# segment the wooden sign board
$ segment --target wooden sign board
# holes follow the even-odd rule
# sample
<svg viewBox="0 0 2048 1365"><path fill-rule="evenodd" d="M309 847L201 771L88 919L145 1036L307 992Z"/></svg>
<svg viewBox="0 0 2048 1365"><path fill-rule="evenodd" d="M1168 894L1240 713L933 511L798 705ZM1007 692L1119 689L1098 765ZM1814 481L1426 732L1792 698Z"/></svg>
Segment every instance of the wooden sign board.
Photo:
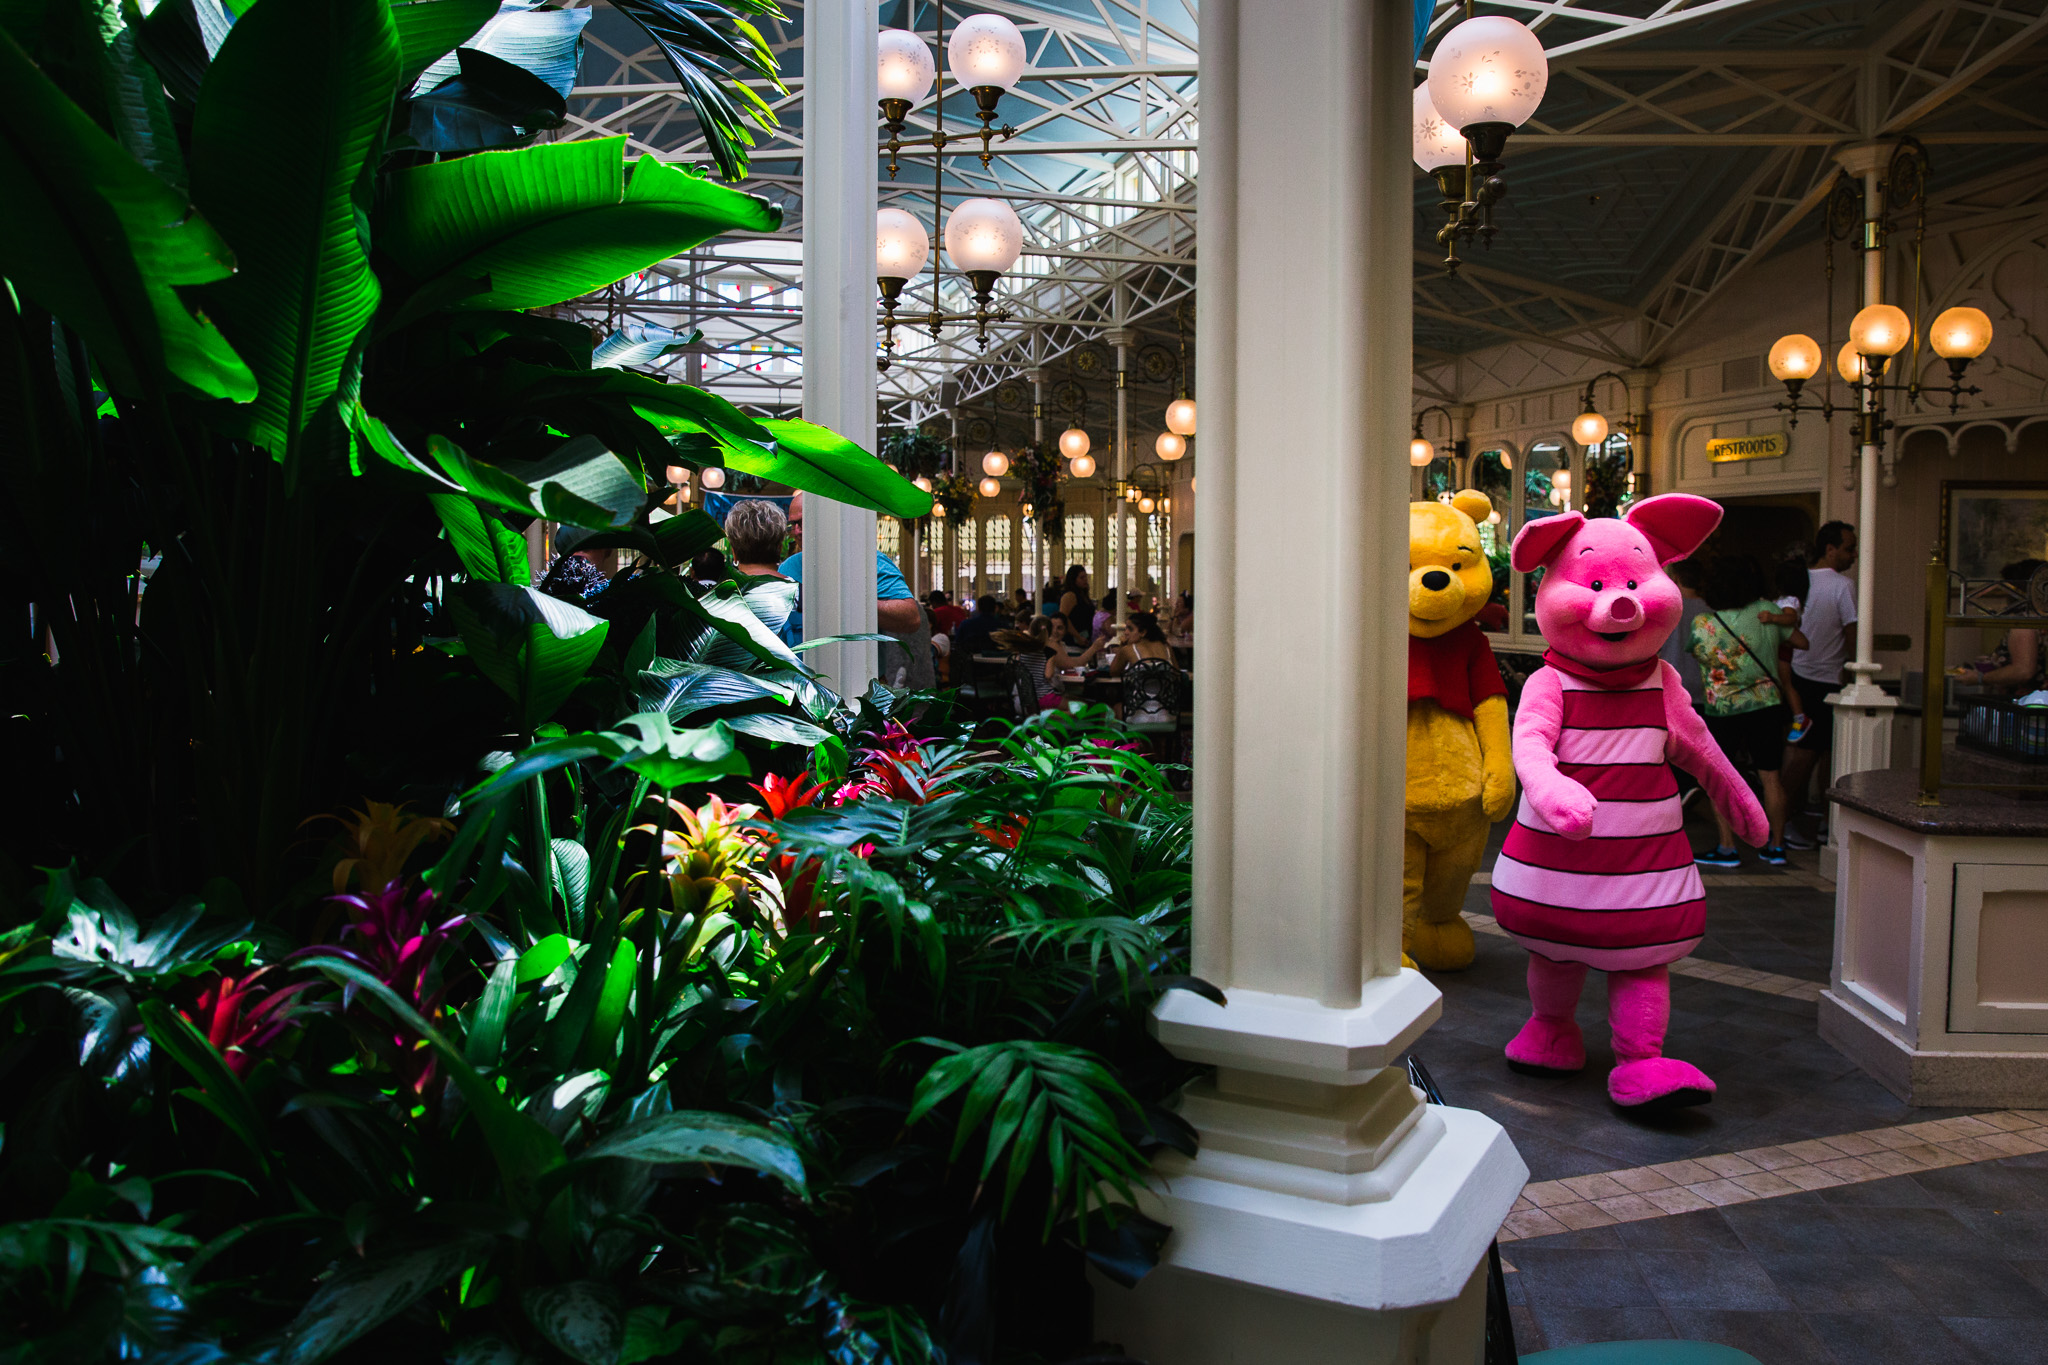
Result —
<svg viewBox="0 0 2048 1365"><path fill-rule="evenodd" d="M1707 443L1707 451L1710 461L1717 463L1769 458L1781 458L1789 452L1789 440L1786 433L1778 432L1738 437L1709 439Z"/></svg>

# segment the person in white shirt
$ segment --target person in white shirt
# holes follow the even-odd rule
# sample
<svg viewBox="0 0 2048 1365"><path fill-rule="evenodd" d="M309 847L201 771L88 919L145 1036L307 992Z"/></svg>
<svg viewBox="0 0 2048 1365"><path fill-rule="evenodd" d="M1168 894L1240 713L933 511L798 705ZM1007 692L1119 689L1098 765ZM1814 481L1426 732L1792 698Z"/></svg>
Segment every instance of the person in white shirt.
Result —
<svg viewBox="0 0 2048 1365"><path fill-rule="evenodd" d="M1800 626L1808 647L1794 650L1791 665L1792 679L1810 723L1799 740L1786 746L1782 777L1797 819L1815 767L1831 757L1835 713L1823 698L1840 687L1843 667L1851 656L1858 613L1854 580L1847 574L1857 560L1858 541L1855 527L1835 520L1818 529ZM1784 837L1786 846L1801 849L1816 847L1824 835L1807 836L1788 819Z"/></svg>

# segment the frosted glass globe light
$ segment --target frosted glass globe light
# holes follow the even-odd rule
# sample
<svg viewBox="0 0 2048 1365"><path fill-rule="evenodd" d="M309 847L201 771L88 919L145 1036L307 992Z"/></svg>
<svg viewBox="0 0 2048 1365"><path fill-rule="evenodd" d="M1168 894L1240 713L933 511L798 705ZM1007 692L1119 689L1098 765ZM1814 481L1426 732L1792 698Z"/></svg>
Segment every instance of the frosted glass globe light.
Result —
<svg viewBox="0 0 2048 1365"><path fill-rule="evenodd" d="M878 36L878 98L883 99L901 99L914 104L925 98L932 89L936 75L935 63L929 47L917 34L901 29L884 29Z"/></svg>
<svg viewBox="0 0 2048 1365"><path fill-rule="evenodd" d="M898 208L881 208L877 214L876 274L878 278L911 279L922 270L929 256L930 242L925 226L909 213Z"/></svg>
<svg viewBox="0 0 2048 1365"><path fill-rule="evenodd" d="M1850 324L1850 340L1858 352L1864 355L1890 357L1900 352L1912 339L1911 323L1904 310L1894 305L1874 304L1860 310Z"/></svg>
<svg viewBox="0 0 2048 1365"><path fill-rule="evenodd" d="M1485 524L1490 525L1499 525L1502 519L1499 511L1495 510L1490 512L1485 520Z"/></svg>
<svg viewBox="0 0 2048 1365"><path fill-rule="evenodd" d="M1096 460L1091 455L1084 453L1072 459L1069 469L1074 478L1087 478L1093 476L1097 468Z"/></svg>
<svg viewBox="0 0 2048 1365"><path fill-rule="evenodd" d="M978 490L983 497L992 498L998 496L1003 489L1000 480L994 477L985 477L978 483Z"/></svg>
<svg viewBox="0 0 2048 1365"><path fill-rule="evenodd" d="M1983 311L1973 307L1959 306L1946 310L1934 320L1930 334L1931 345L1937 354L1946 360L1969 360L1977 358L1988 348L1993 334L1992 322Z"/></svg>
<svg viewBox="0 0 2048 1365"><path fill-rule="evenodd" d="M1575 441L1582 446L1593 446L1601 444L1609 434L1609 425L1605 418L1596 411L1587 410L1574 419L1572 426L1572 434Z"/></svg>
<svg viewBox="0 0 2048 1365"><path fill-rule="evenodd" d="M963 271L1004 271L1014 265L1022 251L1023 237L1022 225L1015 212L1005 202L984 198L971 198L958 205L948 218L944 231L946 253L954 266Z"/></svg>
<svg viewBox="0 0 2048 1365"><path fill-rule="evenodd" d="M1139 498L1137 506L1141 514L1150 515L1155 509L1156 504L1152 498L1148 496Z"/></svg>
<svg viewBox="0 0 2048 1365"><path fill-rule="evenodd" d="M1436 458L1433 444L1425 438L1418 436L1411 440L1409 455L1411 466L1420 468L1428 465Z"/></svg>
<svg viewBox="0 0 2048 1365"><path fill-rule="evenodd" d="M1430 98L1429 86L1426 82L1415 88L1413 99L1413 157L1419 168L1426 172L1433 172L1441 168L1463 164L1466 157L1467 145L1463 135L1443 118Z"/></svg>
<svg viewBox="0 0 2048 1365"><path fill-rule="evenodd" d="M708 490L716 490L724 487L726 480L726 474L722 467L712 466L702 470L700 477L701 485Z"/></svg>
<svg viewBox="0 0 2048 1365"><path fill-rule="evenodd" d="M935 519L944 519L946 515L945 504L938 502L935 498L931 514Z"/></svg>
<svg viewBox="0 0 2048 1365"><path fill-rule="evenodd" d="M992 87L1008 90L1015 86L1028 63L1024 38L1013 22L999 15L983 13L970 16L958 25L948 43L948 70L955 80L967 88Z"/></svg>
<svg viewBox="0 0 2048 1365"><path fill-rule="evenodd" d="M689 470L684 466L668 465L665 470L666 481L673 485L681 485L687 483L689 478Z"/></svg>
<svg viewBox="0 0 2048 1365"><path fill-rule="evenodd" d="M1770 350L1767 363L1772 375L1781 381L1794 380L1804 381L1817 374L1823 362L1822 349L1812 338L1803 334L1788 334L1777 341Z"/></svg>
<svg viewBox="0 0 2048 1365"><path fill-rule="evenodd" d="M1568 494L1572 481L1570 469L1560 469L1551 474L1551 481L1554 488Z"/></svg>
<svg viewBox="0 0 2048 1365"><path fill-rule="evenodd" d="M1197 406L1195 400L1183 397L1175 400L1167 406L1164 421L1169 430L1183 437L1196 435Z"/></svg>
<svg viewBox="0 0 2048 1365"><path fill-rule="evenodd" d="M1155 452L1163 461L1178 461L1185 455L1187 447L1185 438L1172 431L1161 432L1155 441Z"/></svg>
<svg viewBox="0 0 2048 1365"><path fill-rule="evenodd" d="M1859 354L1856 342L1852 339L1844 344L1838 353L1836 361L1836 371L1844 381L1850 383L1859 383L1873 373L1880 376L1889 368L1890 358Z"/></svg>
<svg viewBox="0 0 2048 1365"><path fill-rule="evenodd" d="M1449 31L1436 47L1426 85L1431 103L1451 127L1463 131L1477 124L1496 123L1519 127L1537 110L1547 86L1548 64L1539 38L1523 24L1506 16L1490 15L1466 20Z"/></svg>
<svg viewBox="0 0 2048 1365"><path fill-rule="evenodd" d="M1063 431L1058 438L1058 444L1061 454L1070 460L1077 461L1088 456L1092 443L1088 433L1080 427L1076 426Z"/></svg>
<svg viewBox="0 0 2048 1365"><path fill-rule="evenodd" d="M1000 477L1008 471L1011 463L1009 457L1001 451L992 450L983 456L981 464L986 475Z"/></svg>

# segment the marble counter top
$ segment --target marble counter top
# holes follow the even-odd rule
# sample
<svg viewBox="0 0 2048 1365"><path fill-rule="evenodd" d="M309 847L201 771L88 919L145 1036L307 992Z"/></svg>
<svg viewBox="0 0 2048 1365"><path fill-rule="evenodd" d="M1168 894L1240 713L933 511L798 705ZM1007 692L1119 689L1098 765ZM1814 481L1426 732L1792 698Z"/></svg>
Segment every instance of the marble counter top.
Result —
<svg viewBox="0 0 2048 1365"><path fill-rule="evenodd" d="M1903 828L1931 835L1955 837L1993 837L2042 838L2048 835L2048 790L2027 798L2005 792L1943 788L1940 806L1918 806L1919 774L1916 770L1879 770L1846 775L1828 790L1827 799Z"/></svg>

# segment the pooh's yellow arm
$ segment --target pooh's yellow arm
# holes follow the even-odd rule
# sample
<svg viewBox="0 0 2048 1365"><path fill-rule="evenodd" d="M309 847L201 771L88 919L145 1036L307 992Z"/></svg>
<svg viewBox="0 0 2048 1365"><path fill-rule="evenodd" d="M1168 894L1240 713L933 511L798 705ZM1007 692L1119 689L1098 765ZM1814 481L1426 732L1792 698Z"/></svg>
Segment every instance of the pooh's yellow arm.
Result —
<svg viewBox="0 0 2048 1365"><path fill-rule="evenodd" d="M1480 753L1482 807L1488 822L1497 822L1508 814L1515 802L1516 782L1510 747L1510 723L1506 696L1492 696L1478 703L1473 714Z"/></svg>

